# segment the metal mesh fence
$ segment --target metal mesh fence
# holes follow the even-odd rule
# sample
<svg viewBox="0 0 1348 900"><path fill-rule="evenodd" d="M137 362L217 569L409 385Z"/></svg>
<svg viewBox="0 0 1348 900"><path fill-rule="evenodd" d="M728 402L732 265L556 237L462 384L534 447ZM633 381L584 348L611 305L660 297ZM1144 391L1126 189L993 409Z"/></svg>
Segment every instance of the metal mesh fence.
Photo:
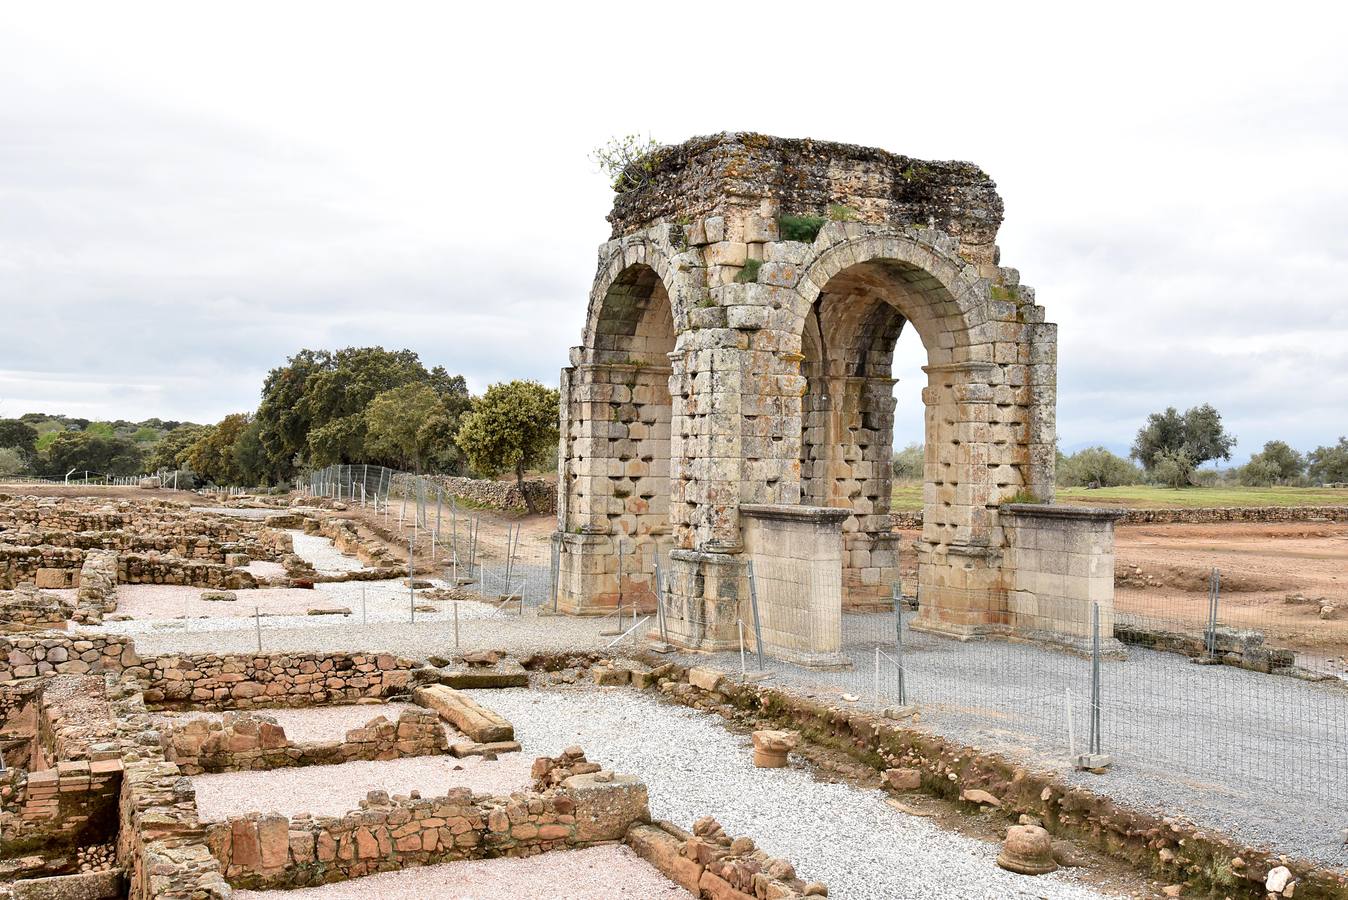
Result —
<svg viewBox="0 0 1348 900"><path fill-rule="evenodd" d="M677 645L714 633L730 636L716 663L728 670L762 674L862 705L904 716L915 706L923 723L946 735L1032 763L1095 766L1110 756L1115 774L1127 779L1163 778L1221 793L1231 800L1269 793L1342 808L1348 787L1348 683L1294 666L1273 667L1278 674L1241 668L1234 663L1268 659L1234 655L1224 631L1185 613L1166 621L1157 606L1148 627L1189 636L1189 642L1139 640L1139 619L1129 612L1112 621L1108 611L1076 610L1065 627L1062 608L1050 616L1022 609L1008 613L1008 621L988 634L968 633L971 612L1002 600L975 592L943 592L940 601L899 596L887 611L819 610L818 598L838 596L835 578L806 564L772 560L747 566L748 596L736 606L695 602L701 588L686 571L663 573L660 631ZM707 611L729 609L733 629ZM1241 639L1268 650L1257 633ZM1220 623L1220 594L1212 599Z"/></svg>

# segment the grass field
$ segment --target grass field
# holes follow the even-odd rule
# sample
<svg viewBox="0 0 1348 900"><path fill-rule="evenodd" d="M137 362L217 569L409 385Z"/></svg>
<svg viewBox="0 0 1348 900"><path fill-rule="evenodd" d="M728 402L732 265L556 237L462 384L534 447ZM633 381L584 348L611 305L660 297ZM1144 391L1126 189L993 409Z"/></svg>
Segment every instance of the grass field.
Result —
<svg viewBox="0 0 1348 900"><path fill-rule="evenodd" d="M1307 506L1348 506L1348 489L1276 487L1260 488L1232 486L1194 487L1180 490L1148 485L1138 485L1095 489L1079 488L1058 488L1055 502L1097 506L1111 506L1133 508ZM892 508L894 512L920 510L922 505L922 485L918 483L901 483L894 486Z"/></svg>

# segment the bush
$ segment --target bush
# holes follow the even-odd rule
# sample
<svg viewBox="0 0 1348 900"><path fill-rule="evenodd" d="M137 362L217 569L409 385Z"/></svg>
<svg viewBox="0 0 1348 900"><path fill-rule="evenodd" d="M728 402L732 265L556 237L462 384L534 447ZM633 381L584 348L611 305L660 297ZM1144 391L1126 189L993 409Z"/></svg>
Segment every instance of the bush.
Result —
<svg viewBox="0 0 1348 900"><path fill-rule="evenodd" d="M27 460L24 453L18 447L2 447L0 451L0 476L14 476L26 474L28 468Z"/></svg>
<svg viewBox="0 0 1348 900"><path fill-rule="evenodd" d="M1070 456L1059 457L1056 480L1058 485L1068 487L1108 487L1137 484L1142 481L1142 472L1137 466L1100 446L1081 450Z"/></svg>
<svg viewBox="0 0 1348 900"><path fill-rule="evenodd" d="M813 242L822 228L826 223L826 219L822 217L806 215L780 215L778 221L780 238L785 241L798 241L808 243Z"/></svg>
<svg viewBox="0 0 1348 900"><path fill-rule="evenodd" d="M925 458L924 445L920 443L911 443L902 450L894 453L892 461L893 476L897 479L903 481L912 481L924 479L924 462Z"/></svg>

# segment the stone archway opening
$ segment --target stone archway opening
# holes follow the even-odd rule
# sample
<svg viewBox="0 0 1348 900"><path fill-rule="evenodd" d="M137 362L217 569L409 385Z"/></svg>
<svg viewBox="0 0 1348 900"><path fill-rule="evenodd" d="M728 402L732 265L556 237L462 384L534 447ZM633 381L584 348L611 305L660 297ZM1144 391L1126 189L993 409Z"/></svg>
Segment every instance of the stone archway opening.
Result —
<svg viewBox="0 0 1348 900"><path fill-rule="evenodd" d="M570 384L563 440L567 465L562 492L569 500L562 505L563 555L568 550L566 537L574 535L593 548L586 572L562 559L563 576L558 605L569 611L601 612L621 606L653 609L655 602L655 572L659 551L670 539L670 450L672 415L669 354L675 349L675 329L668 292L658 273L649 265L638 263L623 268L602 293L587 330L582 360Z"/></svg>
<svg viewBox="0 0 1348 900"><path fill-rule="evenodd" d="M842 523L843 604L849 609L890 608L893 586L899 581L901 548L891 528L892 468L895 412L893 363L896 344L905 331L916 331L929 359L948 364L969 341L967 323L944 286L924 270L900 260L874 259L849 266L827 280L803 320L801 373L806 383L801 410L801 504L846 509L850 514ZM952 410L931 410L944 392L924 390L924 445L929 448L924 466L924 498L932 522L949 523L961 484L971 500L977 495L986 507L993 507L1007 489L1016 490L1020 475L1010 467L988 482L987 472L962 466L961 438L953 434ZM965 524L970 527L978 516L969 516Z"/></svg>

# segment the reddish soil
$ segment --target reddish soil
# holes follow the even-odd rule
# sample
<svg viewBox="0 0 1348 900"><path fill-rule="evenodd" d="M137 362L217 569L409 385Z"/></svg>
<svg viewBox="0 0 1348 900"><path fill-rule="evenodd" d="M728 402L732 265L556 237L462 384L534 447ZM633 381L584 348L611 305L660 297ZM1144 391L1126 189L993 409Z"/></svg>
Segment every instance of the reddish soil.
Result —
<svg viewBox="0 0 1348 900"><path fill-rule="evenodd" d="M1348 523L1225 523L1204 525L1154 525L1122 527L1116 531L1116 607L1121 610L1180 622L1201 623L1207 619L1208 579L1214 567L1221 575L1221 622L1265 631L1271 644L1297 649L1343 653L1348 651ZM1337 608L1332 619L1320 619L1320 608L1327 605ZM1305 597L1304 601L1288 602L1288 597Z"/></svg>

